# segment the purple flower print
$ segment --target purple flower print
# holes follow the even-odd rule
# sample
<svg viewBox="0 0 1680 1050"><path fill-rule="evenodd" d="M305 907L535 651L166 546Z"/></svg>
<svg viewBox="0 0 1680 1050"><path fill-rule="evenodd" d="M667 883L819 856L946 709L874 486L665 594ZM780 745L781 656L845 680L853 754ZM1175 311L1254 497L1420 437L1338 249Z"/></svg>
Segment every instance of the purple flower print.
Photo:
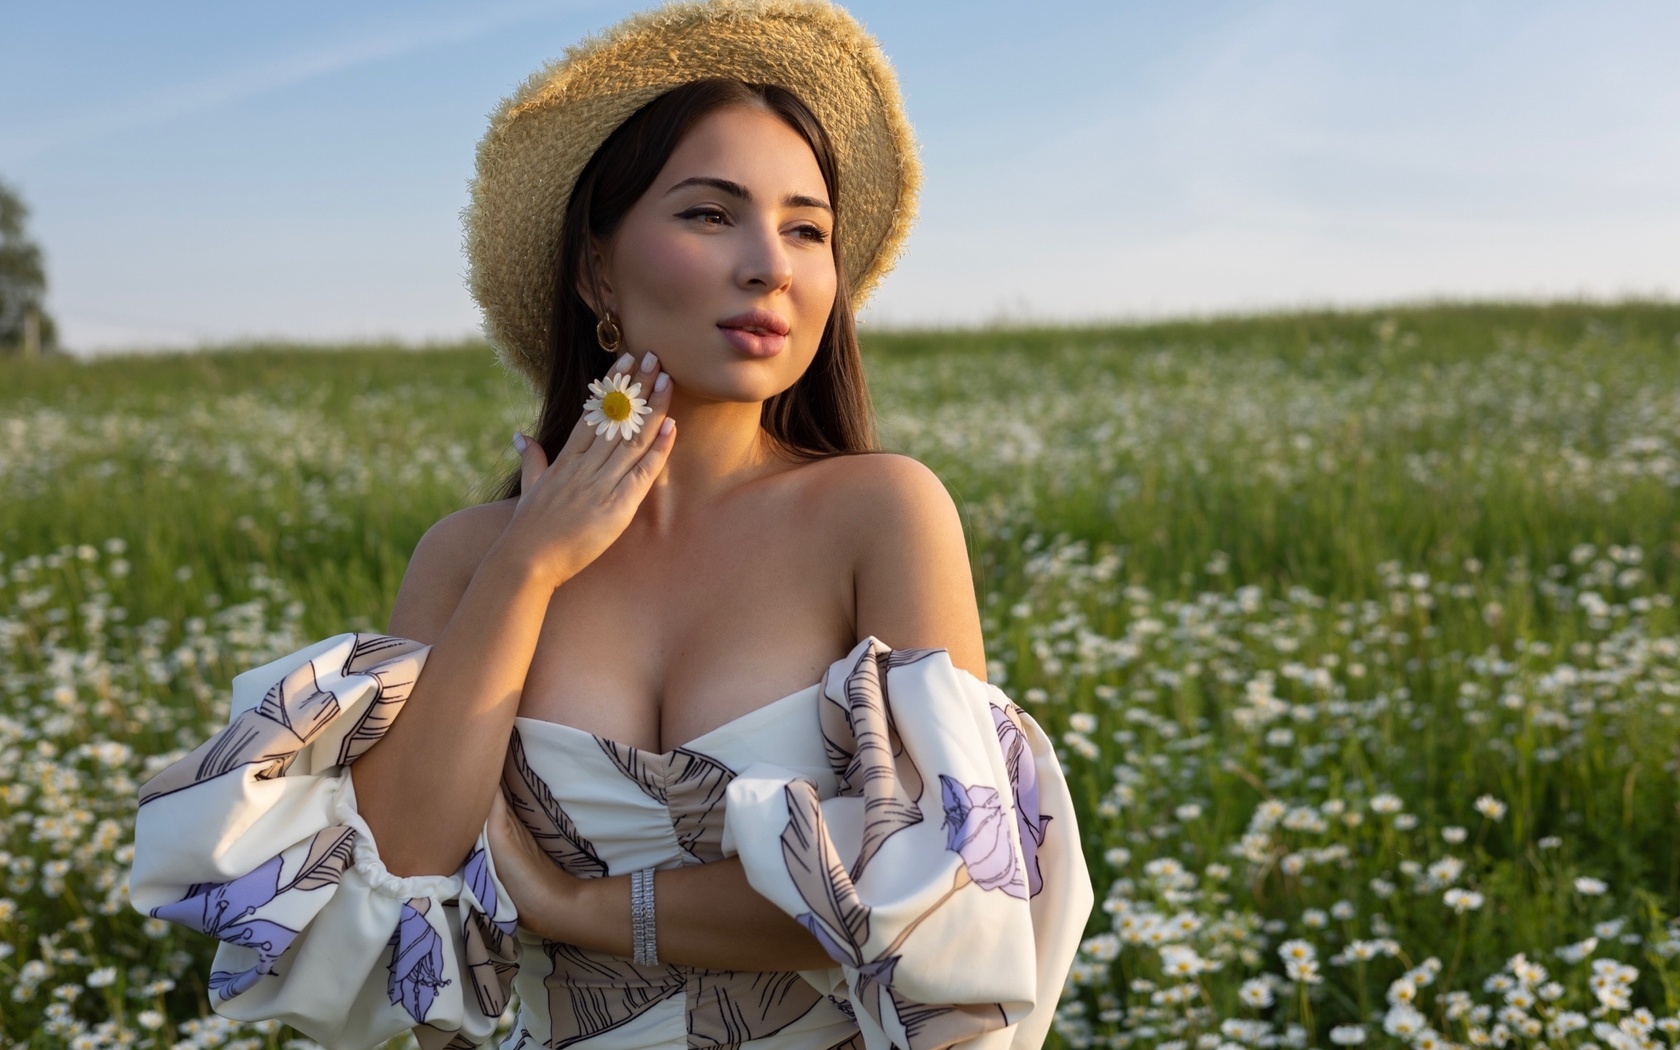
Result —
<svg viewBox="0 0 1680 1050"><path fill-rule="evenodd" d="M1026 899L1027 890L1016 862L1016 857L1008 831L1008 817L997 790L985 784L965 786L947 775L940 774L948 849L960 854L971 880L986 890L1001 889L1010 895Z"/></svg>
<svg viewBox="0 0 1680 1050"><path fill-rule="evenodd" d="M461 870L461 874L466 887L471 893L480 910L487 914L493 914L496 907L495 890L488 863L486 849L475 847L469 855Z"/></svg>
<svg viewBox="0 0 1680 1050"><path fill-rule="evenodd" d="M209 978L209 990L212 995L221 1000L231 999L254 985L259 975L254 967L243 971L212 971Z"/></svg>
<svg viewBox="0 0 1680 1050"><path fill-rule="evenodd" d="M494 880L490 870L486 849L476 847L469 856L462 869L464 882L478 904L481 911L505 937L514 934L517 923L516 919L493 921L498 906Z"/></svg>
<svg viewBox="0 0 1680 1050"><path fill-rule="evenodd" d="M889 953L859 967L854 981L855 1001L878 1025L884 1027L884 1019L892 1002L891 982L901 956Z"/></svg>
<svg viewBox="0 0 1680 1050"><path fill-rule="evenodd" d="M1010 777L1019 839L1026 867L1030 897L1041 893L1043 882L1037 852L1044 840L1046 827L1052 818L1048 815L1041 815L1035 763L1026 739L1020 728L1002 707L992 703L991 708L995 726Z"/></svg>
<svg viewBox="0 0 1680 1050"><path fill-rule="evenodd" d="M889 955L864 964L858 968L860 990L872 982L890 987L901 955Z"/></svg>
<svg viewBox="0 0 1680 1050"><path fill-rule="evenodd" d="M165 919L222 939L252 916L258 908L270 902L277 893L283 860L277 855L247 874L225 883L201 883L192 885L181 901L151 909L151 916Z"/></svg>
<svg viewBox="0 0 1680 1050"><path fill-rule="evenodd" d="M285 861L284 855L277 855L250 872L225 883L194 883L180 901L150 909L150 914L257 952L257 964L241 971L215 971L211 978L211 991L226 1001L253 987L262 975L274 973L275 962L295 941L299 932L270 920L256 917L256 913L282 894L294 891L308 892L336 886L350 860L356 832L346 826L336 825L321 830L311 839L293 878L282 887L280 881Z"/></svg>
<svg viewBox="0 0 1680 1050"><path fill-rule="evenodd" d="M824 925L813 912L807 911L795 917L795 920L812 933L830 957L838 964L849 965L855 964L855 956L837 942L828 932Z"/></svg>
<svg viewBox="0 0 1680 1050"><path fill-rule="evenodd" d="M258 955L257 964L243 971L219 972L220 982L213 981L213 988L225 1001L253 986L261 975L273 972L273 965L298 936L296 931L269 920L254 918L255 911L273 900L279 891L282 858L277 856L245 875L225 883L205 883L192 885L183 900L151 909L151 916L178 923L228 942L253 949Z"/></svg>
<svg viewBox="0 0 1680 1050"><path fill-rule="evenodd" d="M442 939L424 916L432 902L425 898L412 898L403 904L399 923L389 942L392 948L392 958L389 964L388 997L393 1005L402 1005L417 1022L424 1022L439 988L452 982L441 977L444 965Z"/></svg>

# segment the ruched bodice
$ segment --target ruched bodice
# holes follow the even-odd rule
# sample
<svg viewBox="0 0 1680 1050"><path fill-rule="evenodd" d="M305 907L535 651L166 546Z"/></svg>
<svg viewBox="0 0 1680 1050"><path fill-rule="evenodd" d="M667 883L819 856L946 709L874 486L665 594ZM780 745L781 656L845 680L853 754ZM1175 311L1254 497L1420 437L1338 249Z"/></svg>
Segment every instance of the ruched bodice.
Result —
<svg viewBox="0 0 1680 1050"><path fill-rule="evenodd" d="M944 650L894 650L866 637L817 683L746 713L664 753L646 751L559 723L516 718L501 779L506 799L549 857L579 878L619 877L643 868L675 869L739 856L750 887L806 927L833 959L828 969L777 972L638 965L623 957L542 939L521 928L483 834L455 876L394 877L356 806L353 764L398 717L430 649L409 639L344 633L236 676L229 726L141 787L131 894L135 907L220 939L209 987L212 1008L235 1019L277 1018L332 1047L369 1047L411 1029L424 1050L466 1050L487 1040L517 991L518 1013L503 1046L522 1050L748 1047L754 1050L1035 1049L1043 1040L1093 901L1070 798L1055 752L1037 723L997 689L952 666Z"/></svg>
<svg viewBox="0 0 1680 1050"><path fill-rule="evenodd" d="M530 783L540 780L584 831L589 851L561 861L575 875L622 874L647 866L672 867L721 859L725 788L739 770L772 755L779 764L817 781L831 795L835 786L817 726L820 686L813 685L742 715L670 751L658 753L630 746L564 724L518 717L502 782L518 813L532 819ZM526 819L534 833L541 833L535 820Z"/></svg>
<svg viewBox="0 0 1680 1050"><path fill-rule="evenodd" d="M502 780L507 798L550 856L579 878L626 874L645 867L673 868L721 860L728 787L738 771L770 754L798 773L835 785L816 725L820 687L812 686L744 714L676 748L662 753L636 748L564 724L517 717ZM624 958L543 940L521 930L521 967L514 984L525 1010L510 1042L522 1050L608 1039L613 1048L687 1046L833 1047L857 1039L857 1027L836 997L822 995L796 973L753 973L671 966L641 967Z"/></svg>

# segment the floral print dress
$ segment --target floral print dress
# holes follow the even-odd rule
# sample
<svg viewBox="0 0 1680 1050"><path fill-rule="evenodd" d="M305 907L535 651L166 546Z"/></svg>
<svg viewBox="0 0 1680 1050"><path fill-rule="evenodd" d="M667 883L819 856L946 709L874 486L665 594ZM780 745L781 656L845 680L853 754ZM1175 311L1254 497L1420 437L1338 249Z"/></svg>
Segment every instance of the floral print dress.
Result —
<svg viewBox="0 0 1680 1050"><path fill-rule="evenodd" d="M397 877L386 870L356 804L352 765L397 718L431 647L395 636L347 632L236 676L228 727L145 784L140 794L130 898L138 909L220 939L208 990L214 1011L241 1020L276 1018L331 1047L368 1047L411 1029L424 1050L465 1050L489 1039L516 989L519 1011L502 1046L511 1050L748 1047L758 1050L904 1050L1036 1048L1042 1043L1094 900L1068 790L1059 761L1041 727L998 689L953 666L944 649L892 649L868 636L813 685L756 709L666 753L651 753L557 723L516 718L501 782L513 809L556 864L582 878L682 867L739 855L752 887L810 930L834 961L822 971L759 972L637 965L627 958L541 939L521 929L482 835L456 875Z"/></svg>

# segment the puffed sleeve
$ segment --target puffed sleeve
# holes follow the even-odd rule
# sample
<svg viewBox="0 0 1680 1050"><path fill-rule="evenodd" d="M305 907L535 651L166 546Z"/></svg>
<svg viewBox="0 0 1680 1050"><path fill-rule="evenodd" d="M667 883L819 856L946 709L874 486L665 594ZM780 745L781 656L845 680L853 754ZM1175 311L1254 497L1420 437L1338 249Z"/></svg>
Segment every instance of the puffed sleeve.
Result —
<svg viewBox="0 0 1680 1050"><path fill-rule="evenodd" d="M518 964L515 908L497 879L483 832L460 870L451 876L396 877L386 870L358 806L349 767L393 724L431 649L408 638L345 632L235 676L229 725L140 788L130 892L137 910L220 938L209 982L211 1007L218 1013L237 1020L276 1019L331 1047L370 1047L411 1028L424 1049L474 1047L492 1035Z"/></svg>
<svg viewBox="0 0 1680 1050"><path fill-rule="evenodd" d="M1038 723L997 688L953 666L945 649L892 649L870 636L826 672L819 709L826 751L840 788L825 800L813 779L763 761L746 767L727 787L724 851L739 854L752 887L810 930L837 963L833 970L804 972L805 980L850 1006L868 1050L962 1048L966 1050L1035 1050L1043 1043L1094 900L1070 796L1058 758Z"/></svg>

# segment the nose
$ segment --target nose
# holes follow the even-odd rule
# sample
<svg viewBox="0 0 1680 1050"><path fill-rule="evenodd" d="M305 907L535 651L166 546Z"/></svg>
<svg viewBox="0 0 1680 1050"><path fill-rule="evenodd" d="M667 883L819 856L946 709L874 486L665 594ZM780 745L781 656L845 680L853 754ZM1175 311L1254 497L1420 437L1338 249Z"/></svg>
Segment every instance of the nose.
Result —
<svg viewBox="0 0 1680 1050"><path fill-rule="evenodd" d="M744 288L759 293L786 289L791 282L793 275L792 261L780 231L770 222L752 223L749 235L743 239L742 253L737 272L737 283Z"/></svg>

